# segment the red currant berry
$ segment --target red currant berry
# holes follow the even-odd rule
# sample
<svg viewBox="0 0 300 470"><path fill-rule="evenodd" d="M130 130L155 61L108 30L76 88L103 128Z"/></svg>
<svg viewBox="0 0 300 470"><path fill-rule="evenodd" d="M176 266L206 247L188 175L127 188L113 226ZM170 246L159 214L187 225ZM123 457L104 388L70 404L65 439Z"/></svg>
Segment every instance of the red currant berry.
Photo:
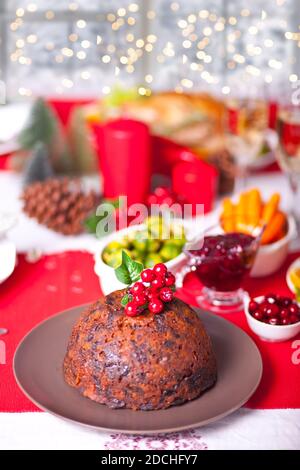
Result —
<svg viewBox="0 0 300 470"><path fill-rule="evenodd" d="M256 301L252 300L249 303L249 312L252 313L256 311L258 307L258 303Z"/></svg>
<svg viewBox="0 0 300 470"><path fill-rule="evenodd" d="M282 318L280 324L283 325L287 325L291 324L290 319L288 318Z"/></svg>
<svg viewBox="0 0 300 470"><path fill-rule="evenodd" d="M299 322L300 320L298 316L293 314L294 315L291 315L289 319L291 324L293 324Z"/></svg>
<svg viewBox="0 0 300 470"><path fill-rule="evenodd" d="M133 296L133 302L134 302L139 306L145 305L147 302L147 298L145 294L146 293L138 293Z"/></svg>
<svg viewBox="0 0 300 470"><path fill-rule="evenodd" d="M159 293L157 289L152 289L154 288L151 287L147 288L145 292L146 296L149 301L155 298L157 298L159 297Z"/></svg>
<svg viewBox="0 0 300 470"><path fill-rule="evenodd" d="M292 315L297 315L299 311L299 307L295 304L293 303L289 306L288 311L289 309L289 314Z"/></svg>
<svg viewBox="0 0 300 470"><path fill-rule="evenodd" d="M162 263L157 263L153 268L153 272L158 276L165 276L165 275L167 272L167 267Z"/></svg>
<svg viewBox="0 0 300 470"><path fill-rule="evenodd" d="M159 295L160 299L164 302L168 302L172 301L173 297L173 293L171 289L167 287L165 287L160 290Z"/></svg>
<svg viewBox="0 0 300 470"><path fill-rule="evenodd" d="M140 312L139 306L136 303L132 301L130 302L128 302L125 307L125 314L130 317L133 317L139 314Z"/></svg>
<svg viewBox="0 0 300 470"><path fill-rule="evenodd" d="M152 281L151 286L152 287L156 289L158 289L164 287L165 283L165 281L163 277L158 277L156 278Z"/></svg>
<svg viewBox="0 0 300 470"><path fill-rule="evenodd" d="M268 323L271 325L279 325L279 319L276 317L272 317L268 319Z"/></svg>
<svg viewBox="0 0 300 470"><path fill-rule="evenodd" d="M145 289L145 286L141 283L143 282L136 282L130 289L130 293L134 295L137 294L144 293Z"/></svg>
<svg viewBox="0 0 300 470"><path fill-rule="evenodd" d="M259 310L256 310L250 314L256 319L260 321L262 321L264 317L263 313Z"/></svg>
<svg viewBox="0 0 300 470"><path fill-rule="evenodd" d="M165 285L168 287L173 286L175 283L175 277L171 272L167 272L165 276Z"/></svg>
<svg viewBox="0 0 300 470"><path fill-rule="evenodd" d="M279 313L279 314L282 319L284 318L288 318L289 314L289 312L287 308L281 308L280 312Z"/></svg>
<svg viewBox="0 0 300 470"><path fill-rule="evenodd" d="M157 314L162 312L164 307L164 306L163 302L159 299L154 299L150 301L148 307L150 312L154 313L152 314Z"/></svg>
<svg viewBox="0 0 300 470"><path fill-rule="evenodd" d="M148 283L152 282L154 280L155 276L154 272L150 269L144 269L146 270L142 271L141 276L142 281Z"/></svg>

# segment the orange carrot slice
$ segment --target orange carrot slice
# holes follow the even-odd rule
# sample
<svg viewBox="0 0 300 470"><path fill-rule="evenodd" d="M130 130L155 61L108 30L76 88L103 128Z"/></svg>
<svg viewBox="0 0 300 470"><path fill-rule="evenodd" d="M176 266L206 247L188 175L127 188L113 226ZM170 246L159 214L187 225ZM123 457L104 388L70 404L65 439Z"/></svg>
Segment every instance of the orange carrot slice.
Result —
<svg viewBox="0 0 300 470"><path fill-rule="evenodd" d="M276 240L277 237L280 236L281 232L284 233L286 232L286 225L287 221L286 216L283 212L279 211L277 211L267 225L263 233L261 241L262 244L267 244L271 243Z"/></svg>
<svg viewBox="0 0 300 470"><path fill-rule="evenodd" d="M222 203L223 209L222 216L221 214L222 225L225 232L234 232L235 230L235 206L232 201L228 198L225 198Z"/></svg>
<svg viewBox="0 0 300 470"><path fill-rule="evenodd" d="M247 221L247 215L248 197L248 193L245 192L240 194L239 200L236 209L236 227L239 232L248 232Z"/></svg>
<svg viewBox="0 0 300 470"><path fill-rule="evenodd" d="M251 228L254 228L259 224L261 216L262 210L262 204L261 197L260 193L258 189L254 188L254 189L250 190L248 194L248 198L247 203L248 203L247 212L248 223Z"/></svg>
<svg viewBox="0 0 300 470"><path fill-rule="evenodd" d="M271 220L277 211L279 206L280 198L280 197L279 193L274 193L269 200L265 205L262 212L262 221L268 224Z"/></svg>

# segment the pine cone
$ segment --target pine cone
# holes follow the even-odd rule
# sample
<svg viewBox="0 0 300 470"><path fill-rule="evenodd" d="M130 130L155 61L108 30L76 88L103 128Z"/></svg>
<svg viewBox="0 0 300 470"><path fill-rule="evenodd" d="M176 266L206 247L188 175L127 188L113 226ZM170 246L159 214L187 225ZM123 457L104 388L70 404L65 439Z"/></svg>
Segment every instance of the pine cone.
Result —
<svg viewBox="0 0 300 470"><path fill-rule="evenodd" d="M23 210L29 217L34 218L40 223L57 232L67 235L72 235L82 233L85 229L83 223L99 202L99 197L94 191L84 192L79 180L64 178L62 179L50 179L43 182L37 182L30 185L24 190L21 199L24 201Z"/></svg>

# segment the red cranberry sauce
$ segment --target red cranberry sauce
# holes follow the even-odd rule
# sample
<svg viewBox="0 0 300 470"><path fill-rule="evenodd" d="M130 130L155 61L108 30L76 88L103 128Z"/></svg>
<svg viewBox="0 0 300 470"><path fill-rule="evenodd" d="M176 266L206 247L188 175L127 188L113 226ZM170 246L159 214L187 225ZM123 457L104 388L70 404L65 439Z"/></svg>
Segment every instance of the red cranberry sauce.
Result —
<svg viewBox="0 0 300 470"><path fill-rule="evenodd" d="M205 236L202 248L198 250L190 250L189 255L196 258L195 263L197 267L196 272L203 285L220 292L233 291L239 288L244 277L251 269L255 255L254 238L250 235L239 233L228 233L219 235Z"/></svg>

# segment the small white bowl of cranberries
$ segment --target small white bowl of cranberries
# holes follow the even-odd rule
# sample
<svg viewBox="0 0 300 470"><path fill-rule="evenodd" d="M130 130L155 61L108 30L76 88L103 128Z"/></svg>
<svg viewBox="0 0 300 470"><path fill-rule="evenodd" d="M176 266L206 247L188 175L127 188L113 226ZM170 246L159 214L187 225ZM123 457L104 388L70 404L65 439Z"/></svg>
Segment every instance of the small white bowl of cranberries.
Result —
<svg viewBox="0 0 300 470"><path fill-rule="evenodd" d="M259 336L262 340L274 342L280 342L285 341L297 335L300 331L300 306L296 301L288 297L276 295L271 293L267 295L253 298L247 296L245 299L245 312L248 324L252 331Z"/></svg>

